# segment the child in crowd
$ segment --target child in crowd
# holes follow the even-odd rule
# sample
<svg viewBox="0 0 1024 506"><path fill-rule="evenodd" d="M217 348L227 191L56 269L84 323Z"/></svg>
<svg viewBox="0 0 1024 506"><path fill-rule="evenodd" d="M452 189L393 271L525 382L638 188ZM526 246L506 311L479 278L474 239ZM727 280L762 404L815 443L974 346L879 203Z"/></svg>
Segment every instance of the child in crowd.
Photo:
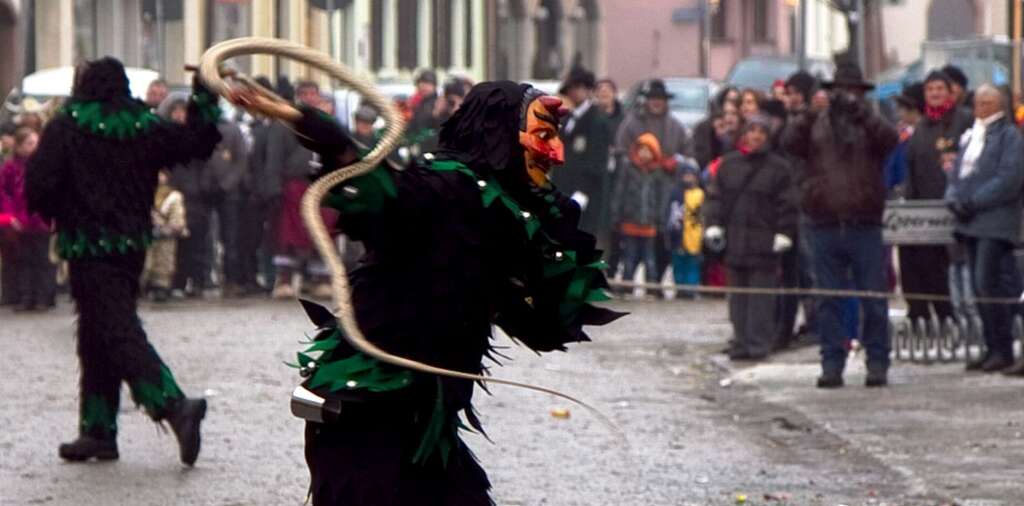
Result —
<svg viewBox="0 0 1024 506"><path fill-rule="evenodd" d="M612 223L616 224L622 234L625 262L624 281L632 282L639 264L644 263L646 283L657 283L657 247L658 227L664 219L662 215L666 206L668 174L662 169L662 155L659 141L652 133L644 133L632 144L629 156L629 163L618 177L613 197L611 213Z"/></svg>
<svg viewBox="0 0 1024 506"><path fill-rule="evenodd" d="M50 260L51 225L42 218L29 212L24 190L26 163L38 147L39 135L34 128L20 127L16 130L13 156L0 169L0 213L9 216L6 220L15 234L9 234L4 249L4 270L12 271L5 276L8 286L3 287L5 303L18 306L18 310L29 311L53 307L55 303L56 267Z"/></svg>
<svg viewBox="0 0 1024 506"><path fill-rule="evenodd" d="M166 169L159 172L159 181L155 196L152 212L153 228L153 242L147 253L143 281L150 291L155 302L167 302L169 295L176 267L178 240L188 236L184 199L183 195L169 184L170 176Z"/></svg>
<svg viewBox="0 0 1024 506"><path fill-rule="evenodd" d="M691 164L684 164L681 169L680 183L674 188L669 198L668 222L667 227L671 244L674 277L676 285L699 285L701 281L702 259L703 225L701 211L705 198L705 194L699 183L699 168ZM681 296L697 298L697 293L679 292Z"/></svg>

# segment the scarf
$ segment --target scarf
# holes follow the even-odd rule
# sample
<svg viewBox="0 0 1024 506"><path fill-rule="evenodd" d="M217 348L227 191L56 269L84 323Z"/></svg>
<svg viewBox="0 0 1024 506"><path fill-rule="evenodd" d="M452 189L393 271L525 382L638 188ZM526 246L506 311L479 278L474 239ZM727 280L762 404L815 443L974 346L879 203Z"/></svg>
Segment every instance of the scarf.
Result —
<svg viewBox="0 0 1024 506"><path fill-rule="evenodd" d="M962 157L961 164L960 178L965 178L972 174L976 169L978 160L984 150L987 128L1004 116L1004 112L998 112L984 119L977 118L972 128L963 134L961 141L961 146L966 139L967 144Z"/></svg>
<svg viewBox="0 0 1024 506"><path fill-rule="evenodd" d="M925 110L926 116L933 121L939 121L955 106L955 102L952 99L941 105L937 106L926 105Z"/></svg>

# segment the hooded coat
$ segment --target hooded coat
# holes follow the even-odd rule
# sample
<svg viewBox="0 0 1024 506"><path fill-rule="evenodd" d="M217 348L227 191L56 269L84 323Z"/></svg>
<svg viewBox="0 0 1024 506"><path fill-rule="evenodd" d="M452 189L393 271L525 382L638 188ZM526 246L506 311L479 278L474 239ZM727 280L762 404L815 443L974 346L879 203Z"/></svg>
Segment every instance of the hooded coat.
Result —
<svg viewBox="0 0 1024 506"><path fill-rule="evenodd" d="M424 160L398 172L385 165L334 190L324 203L340 211L339 228L352 239L364 242L367 254L349 275L355 314L367 339L393 353L429 364L470 373L485 372L483 358L492 356L492 324L535 351L565 350L566 343L589 340L581 326L608 323L622 315L591 305L587 300L608 285L597 263L600 257L593 237L577 229L580 209L569 199L555 190L531 187L525 169L523 149L518 143L519 117L529 87L514 82L481 83L472 90L458 112L442 127L440 149L433 160ZM309 424L307 428L307 460L311 471L313 504L398 506L406 503L445 506L491 505L487 491L491 487L482 469L457 434L457 413L462 412L470 426L482 431L471 402L474 385L471 381L412 373L408 384L382 394L345 386L344 378L314 374L306 385L328 399L341 397L352 408L336 425ZM296 126L309 147L320 154L327 170L335 169L339 154L354 149L348 135L333 121L308 108ZM321 372L360 355L343 343L319 344L333 348L318 358ZM401 381L403 372L381 365L379 377ZM317 340L331 342L330 331ZM328 386L341 378L338 390Z"/></svg>
<svg viewBox="0 0 1024 506"><path fill-rule="evenodd" d="M59 251L66 258L107 255L128 250L142 251L150 239L152 205L160 169L174 167L209 156L221 138L216 126L218 114L215 97L196 80L186 126L173 124L154 116L145 104L131 97L122 64L110 57L92 63L79 75L70 102L45 126L37 152L29 159L25 189L30 210L55 221L59 237Z"/></svg>

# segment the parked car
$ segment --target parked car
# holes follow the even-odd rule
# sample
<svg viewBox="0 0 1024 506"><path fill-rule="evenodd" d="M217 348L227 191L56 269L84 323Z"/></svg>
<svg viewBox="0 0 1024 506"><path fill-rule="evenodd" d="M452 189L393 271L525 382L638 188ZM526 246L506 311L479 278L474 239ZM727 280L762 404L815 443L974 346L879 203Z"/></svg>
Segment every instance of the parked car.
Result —
<svg viewBox="0 0 1024 506"><path fill-rule="evenodd" d="M751 88L763 91L768 93L772 85L776 80L785 80L799 69L799 62L797 58L792 56L758 56L743 59L735 63L727 76L726 81L729 85L742 89ZM806 70L820 80L831 80L835 69L833 61L808 57Z"/></svg>
<svg viewBox="0 0 1024 506"><path fill-rule="evenodd" d="M668 77L663 79L669 92L675 96L669 102L669 110L689 131L707 116L711 99L717 91L719 87L715 81L702 78ZM625 103L628 109L632 109L640 106L644 100L639 91L647 81L641 81L633 86L626 95Z"/></svg>

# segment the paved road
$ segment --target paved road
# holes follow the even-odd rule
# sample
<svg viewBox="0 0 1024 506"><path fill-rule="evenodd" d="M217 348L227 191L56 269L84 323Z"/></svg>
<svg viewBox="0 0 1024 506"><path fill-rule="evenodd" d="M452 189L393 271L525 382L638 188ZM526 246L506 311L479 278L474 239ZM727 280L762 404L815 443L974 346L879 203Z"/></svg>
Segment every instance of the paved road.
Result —
<svg viewBox="0 0 1024 506"><path fill-rule="evenodd" d="M923 444L908 452L885 446L891 427L875 428L871 414L878 400L854 388L828 399L809 387L807 356L795 355L752 370L726 370L714 353L730 333L720 300L679 303L615 303L633 315L592 333L596 342L572 347L571 353L539 357L510 343L513 361L494 371L500 376L543 384L584 397L613 418L628 438L628 447L589 413L543 395L495 385L493 397L481 395L477 403L493 443L471 434L467 438L495 482L494 496L501 506L554 505L735 505L739 494L750 504L829 505L847 504L940 505L964 489L935 488L915 474L915 459L930 459L945 452L949 446ZM173 437L161 433L124 398L121 417L120 462L104 464L63 464L56 456L56 444L75 435L77 369L72 336L73 316L67 306L45 315L19 315L0 311L0 455L0 505L103 505L120 504L273 505L302 504L307 484L301 445L302 424L288 413L287 398L298 377L281 362L290 360L307 325L297 304L248 301L147 306L142 316L154 342L189 394L205 393L211 400L202 453L195 469L185 470L178 465ZM841 430L843 410L858 412L856 435ZM923 429L937 424L925 405L912 415ZM998 468L1002 460L986 462L975 452L977 469ZM564 407L572 410L570 419L553 418L549 411ZM935 470L949 469L955 458L946 458ZM899 416L898 406L887 406L885 416Z"/></svg>

